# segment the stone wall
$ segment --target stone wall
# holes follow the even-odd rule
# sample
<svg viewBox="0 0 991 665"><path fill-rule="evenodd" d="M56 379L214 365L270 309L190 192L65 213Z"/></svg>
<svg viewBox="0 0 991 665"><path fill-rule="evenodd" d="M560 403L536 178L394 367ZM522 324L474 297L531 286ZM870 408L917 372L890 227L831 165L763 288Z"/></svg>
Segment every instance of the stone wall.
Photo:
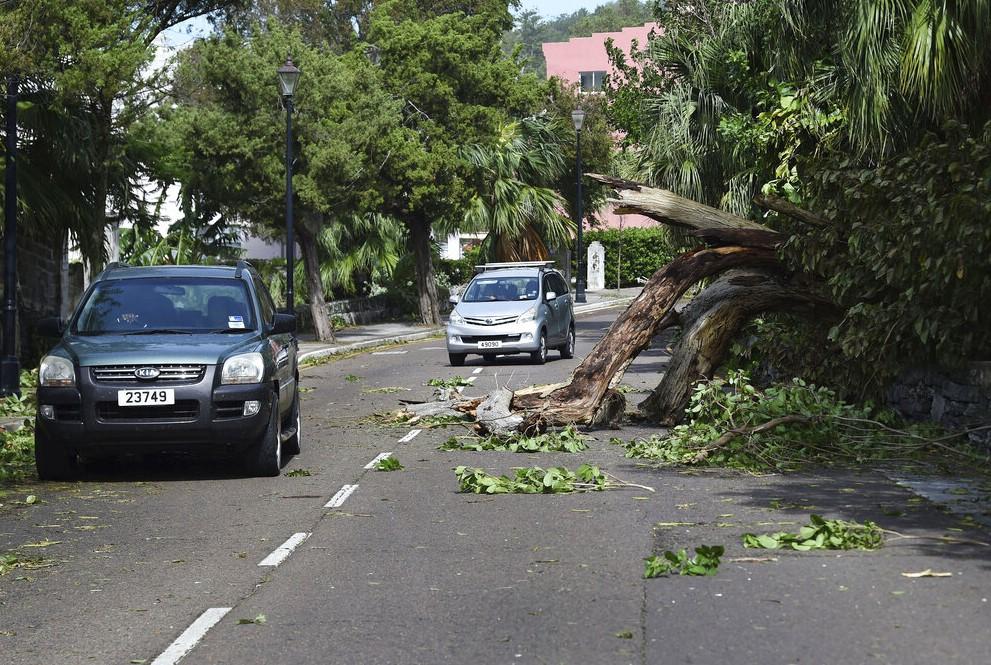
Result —
<svg viewBox="0 0 991 665"><path fill-rule="evenodd" d="M962 430L991 424L991 362L973 362L958 370L949 371L932 368L918 368L907 371L889 388L888 397L889 404L909 420L931 420L952 429ZM991 429L970 434L971 441L991 449Z"/></svg>

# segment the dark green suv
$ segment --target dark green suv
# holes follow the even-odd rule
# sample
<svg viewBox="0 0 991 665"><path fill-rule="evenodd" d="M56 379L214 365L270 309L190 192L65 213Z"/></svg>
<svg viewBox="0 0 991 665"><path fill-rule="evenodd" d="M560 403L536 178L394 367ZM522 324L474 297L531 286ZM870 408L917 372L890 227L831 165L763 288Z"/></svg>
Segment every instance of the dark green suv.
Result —
<svg viewBox="0 0 991 665"><path fill-rule="evenodd" d="M35 443L37 470L41 479L69 479L76 475L80 456L121 452L179 451L238 457L250 474L268 476L279 475L283 454L297 454L301 443L295 315L277 313L272 298L254 268L242 261L236 267L208 266L131 267L112 264L87 289L69 323L47 318L39 324L39 333L61 338L40 363Z"/></svg>

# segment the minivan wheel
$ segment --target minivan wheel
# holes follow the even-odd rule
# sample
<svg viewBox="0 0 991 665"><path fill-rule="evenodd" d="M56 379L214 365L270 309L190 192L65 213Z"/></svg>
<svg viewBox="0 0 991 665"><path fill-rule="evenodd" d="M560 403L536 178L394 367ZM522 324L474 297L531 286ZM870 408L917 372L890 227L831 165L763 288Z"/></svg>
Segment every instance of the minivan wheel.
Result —
<svg viewBox="0 0 991 665"><path fill-rule="evenodd" d="M288 455L298 455L301 451L301 427L300 398L297 384L293 406L290 412L289 424L294 428L295 432L282 444L284 453Z"/></svg>
<svg viewBox="0 0 991 665"><path fill-rule="evenodd" d="M560 347L560 353L562 358L566 359L570 359L574 357L575 347L575 331L573 327L569 329L569 332L567 338L566 343Z"/></svg>
<svg viewBox="0 0 991 665"><path fill-rule="evenodd" d="M35 457L37 474L40 480L72 480L76 478L79 470L76 455L71 453L36 429L35 434Z"/></svg>
<svg viewBox="0 0 991 665"><path fill-rule="evenodd" d="M449 353L449 358L451 366L457 366L459 367L464 365L466 360L467 354L461 354Z"/></svg>
<svg viewBox="0 0 991 665"><path fill-rule="evenodd" d="M541 329L538 350L531 353L531 361L537 364L543 364L546 362L548 353L546 341L546 332Z"/></svg>
<svg viewBox="0 0 991 665"><path fill-rule="evenodd" d="M278 394L273 391L271 398L271 412L268 426L259 440L249 451L248 462L249 471L256 476L266 476L271 477L278 476L281 470L281 423L279 415L279 401Z"/></svg>

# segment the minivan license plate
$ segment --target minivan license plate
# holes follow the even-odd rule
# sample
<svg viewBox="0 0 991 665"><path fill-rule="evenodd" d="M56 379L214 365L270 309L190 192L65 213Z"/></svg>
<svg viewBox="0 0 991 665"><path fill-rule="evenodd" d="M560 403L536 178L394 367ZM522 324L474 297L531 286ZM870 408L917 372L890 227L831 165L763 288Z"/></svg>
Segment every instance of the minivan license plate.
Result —
<svg viewBox="0 0 991 665"><path fill-rule="evenodd" d="M118 390L118 406L175 405L175 400L174 389L144 389Z"/></svg>
<svg viewBox="0 0 991 665"><path fill-rule="evenodd" d="M497 340L487 340L485 341L478 341L478 348L501 348L501 341Z"/></svg>

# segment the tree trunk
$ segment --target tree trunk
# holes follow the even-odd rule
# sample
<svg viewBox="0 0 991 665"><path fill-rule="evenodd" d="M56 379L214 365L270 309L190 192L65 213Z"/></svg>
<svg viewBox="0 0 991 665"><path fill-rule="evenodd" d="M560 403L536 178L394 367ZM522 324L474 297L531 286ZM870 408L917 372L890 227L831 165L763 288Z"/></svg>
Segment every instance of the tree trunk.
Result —
<svg viewBox="0 0 991 665"><path fill-rule="evenodd" d="M316 235L307 227L306 223L296 223L295 228L302 255L309 299L309 303L315 335L319 341L336 341L334 330L328 315L320 274L319 256Z"/></svg>
<svg viewBox="0 0 991 665"><path fill-rule="evenodd" d="M410 233L410 239L415 261L417 288L421 320L426 325L437 326L441 324L440 312L435 278L432 261L431 246L430 224L422 212L415 212L407 222Z"/></svg>
<svg viewBox="0 0 991 665"><path fill-rule="evenodd" d="M539 394L520 395L514 398L513 407L530 411L522 427L528 429L575 423L587 424L592 421L607 390L634 357L647 348L671 309L688 288L699 280L736 267L767 267L779 265L775 253L767 248L723 247L710 249L702 249L682 255L655 273L645 285L641 294L613 324L607 333L574 372L569 383L544 397Z"/></svg>
<svg viewBox="0 0 991 665"><path fill-rule="evenodd" d="M639 411L650 420L669 426L680 421L689 400L693 386L699 380L711 377L724 360L731 344L745 323L761 312L790 307L808 311L810 306L821 305L822 301L809 292L784 285L765 272L733 271L718 278L689 304L682 313L682 334L661 381L649 397L639 404Z"/></svg>

